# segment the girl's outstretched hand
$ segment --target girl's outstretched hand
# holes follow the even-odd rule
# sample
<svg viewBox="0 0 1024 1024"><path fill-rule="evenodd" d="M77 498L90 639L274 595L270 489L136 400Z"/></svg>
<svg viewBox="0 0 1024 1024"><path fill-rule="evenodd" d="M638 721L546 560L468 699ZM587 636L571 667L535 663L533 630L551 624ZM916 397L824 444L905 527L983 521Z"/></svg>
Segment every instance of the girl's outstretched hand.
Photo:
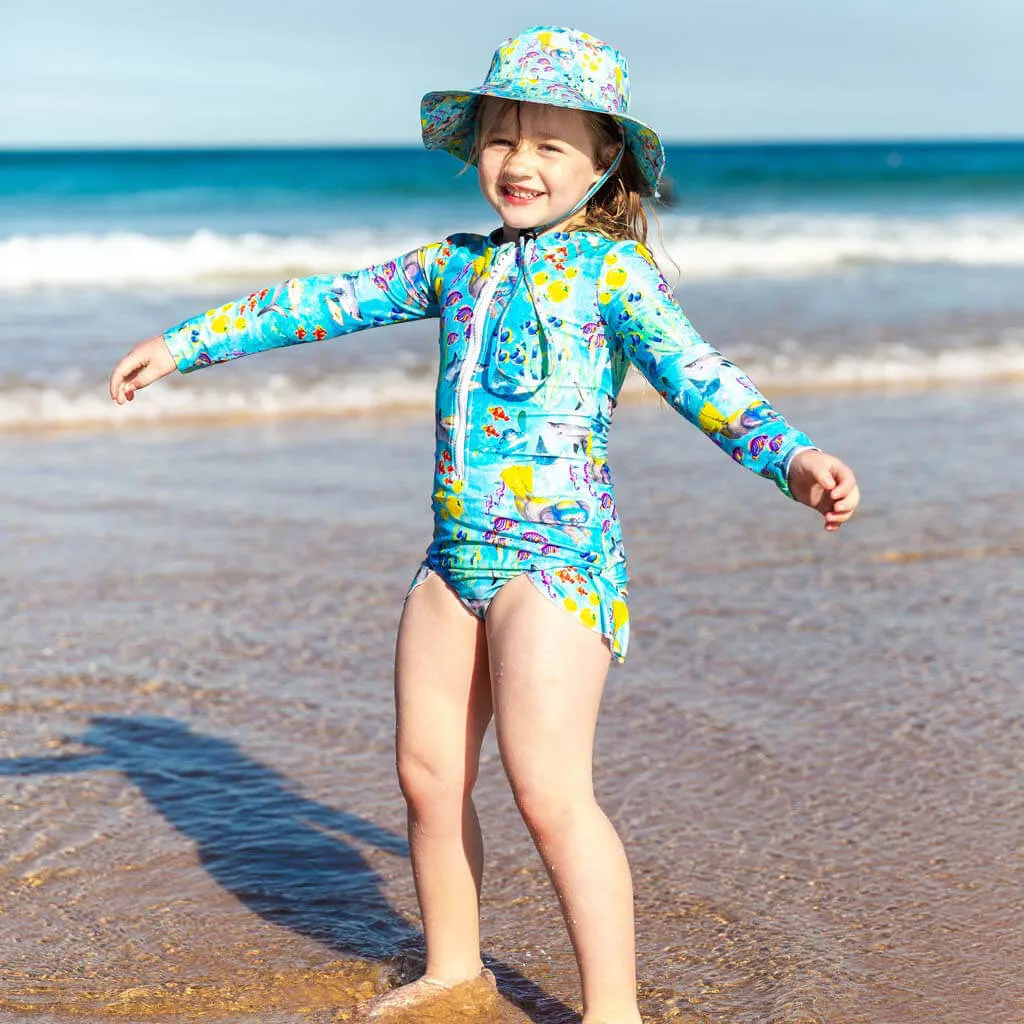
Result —
<svg viewBox="0 0 1024 1024"><path fill-rule="evenodd" d="M798 453L791 461L788 473L788 480L791 493L796 500L817 510L825 517L825 531L835 531L852 516L860 501L860 491L853 471L839 459L824 452L808 450Z"/></svg>
<svg viewBox="0 0 1024 1024"><path fill-rule="evenodd" d="M160 334L138 344L115 366L110 379L110 397L120 405L132 400L136 391L152 383L176 369L176 363L166 343Z"/></svg>

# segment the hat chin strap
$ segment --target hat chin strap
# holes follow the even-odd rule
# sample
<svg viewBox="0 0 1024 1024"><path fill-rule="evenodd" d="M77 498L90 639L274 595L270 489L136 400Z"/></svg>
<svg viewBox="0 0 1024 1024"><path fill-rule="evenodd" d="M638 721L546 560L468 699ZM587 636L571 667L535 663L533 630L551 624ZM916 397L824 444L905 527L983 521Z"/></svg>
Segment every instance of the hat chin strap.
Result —
<svg viewBox="0 0 1024 1024"><path fill-rule="evenodd" d="M594 184L568 212L544 224L520 231L520 236L534 237L571 218L585 206L617 170L621 162L625 148L624 139L610 166Z"/></svg>
<svg viewBox="0 0 1024 1024"><path fill-rule="evenodd" d="M545 380L550 373L552 356L551 348L530 275L527 269L529 259L526 248L528 243L532 243L536 252L536 239L539 234L569 219L587 204L617 169L621 161L624 150L623 143L610 166L569 212L545 224L531 228L520 230L517 241L517 256L518 272L515 288L518 288L521 281L525 281L528 294L537 314L537 326L545 369L541 378ZM496 330L499 334L504 321L504 315L508 308L507 303L501 313Z"/></svg>

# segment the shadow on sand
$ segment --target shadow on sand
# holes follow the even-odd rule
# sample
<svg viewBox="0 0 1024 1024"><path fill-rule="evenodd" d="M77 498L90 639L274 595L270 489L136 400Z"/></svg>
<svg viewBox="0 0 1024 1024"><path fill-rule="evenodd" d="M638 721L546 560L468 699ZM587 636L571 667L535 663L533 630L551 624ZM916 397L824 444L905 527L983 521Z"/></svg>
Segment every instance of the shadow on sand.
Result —
<svg viewBox="0 0 1024 1024"><path fill-rule="evenodd" d="M379 877L349 838L407 857L407 841L355 815L306 799L285 777L243 754L233 742L194 732L185 723L165 717L97 716L76 740L97 752L59 757L25 757L0 761L0 776L49 775L113 769L125 775L172 826L195 843L201 865L218 884L267 921L302 934L341 954L381 963L422 963L422 934L394 911L383 894ZM577 1015L511 967L487 957L506 995L536 1024L578 1020Z"/></svg>

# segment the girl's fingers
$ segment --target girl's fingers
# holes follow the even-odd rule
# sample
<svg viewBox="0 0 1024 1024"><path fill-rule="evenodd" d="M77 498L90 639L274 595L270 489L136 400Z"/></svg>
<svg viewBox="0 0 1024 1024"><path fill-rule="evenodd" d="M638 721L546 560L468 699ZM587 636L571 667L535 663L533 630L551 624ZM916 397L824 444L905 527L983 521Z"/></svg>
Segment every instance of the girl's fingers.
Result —
<svg viewBox="0 0 1024 1024"><path fill-rule="evenodd" d="M130 354L122 359L115 367L110 377L110 395L116 401L127 380L141 369L144 364Z"/></svg>
<svg viewBox="0 0 1024 1024"><path fill-rule="evenodd" d="M845 497L833 502L831 508L824 514L826 529L832 531L837 529L851 518L859 504L859 491L854 483L852 490Z"/></svg>
<svg viewBox="0 0 1024 1024"><path fill-rule="evenodd" d="M823 515L825 529L831 532L836 530L853 515L860 501L858 486L852 470L838 459L825 453L816 453L801 459L798 468L803 475L794 490L801 495L800 500L814 508Z"/></svg>
<svg viewBox="0 0 1024 1024"><path fill-rule="evenodd" d="M852 513L856 507L858 503L853 493L837 501L833 501L833 511L839 513Z"/></svg>
<svg viewBox="0 0 1024 1024"><path fill-rule="evenodd" d="M112 374L110 384L111 397L121 405L125 400L131 401L135 391L151 382L152 376L149 360L129 355L117 365Z"/></svg>
<svg viewBox="0 0 1024 1024"><path fill-rule="evenodd" d="M117 363L110 377L110 392L112 399L121 404L132 399L134 392L152 383L174 368L173 358L161 336L155 336L138 344Z"/></svg>
<svg viewBox="0 0 1024 1024"><path fill-rule="evenodd" d="M123 404L127 401L133 401L134 394L137 389L137 385L123 379L118 382L114 397L118 404Z"/></svg>
<svg viewBox="0 0 1024 1024"><path fill-rule="evenodd" d="M837 485L837 481L827 468L815 475L815 481L827 492L831 492Z"/></svg>
<svg viewBox="0 0 1024 1024"><path fill-rule="evenodd" d="M825 524L826 529L831 531L837 529L851 518L856 508L856 503L854 502L847 505L840 503L836 505L824 514Z"/></svg>
<svg viewBox="0 0 1024 1024"><path fill-rule="evenodd" d="M831 491L831 496L834 500L847 497L854 489L857 485L855 476L846 464L838 463L833 468L833 474L836 480L836 485Z"/></svg>

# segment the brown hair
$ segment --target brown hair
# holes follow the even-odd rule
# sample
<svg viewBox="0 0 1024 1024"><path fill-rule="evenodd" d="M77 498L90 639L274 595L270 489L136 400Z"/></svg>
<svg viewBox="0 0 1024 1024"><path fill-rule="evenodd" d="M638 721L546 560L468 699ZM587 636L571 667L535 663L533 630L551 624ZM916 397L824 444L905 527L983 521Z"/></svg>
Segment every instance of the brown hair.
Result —
<svg viewBox="0 0 1024 1024"><path fill-rule="evenodd" d="M648 216L642 197L643 183L631 151L627 145L618 168L589 201L584 209L573 216L565 227L592 230L616 241L633 240L647 246ZM582 111L595 146L597 168L603 171L610 166L619 147L626 145L616 120L607 114ZM489 127L514 109L518 118L520 101L485 97L488 102L477 102L476 131L469 159L469 164L475 164L479 156L479 141Z"/></svg>
<svg viewBox="0 0 1024 1024"><path fill-rule="evenodd" d="M610 115L590 112L585 112L588 128L595 142L598 169L606 170L619 146L625 147L622 158L615 172L589 201L584 211L577 215L582 218L581 226L600 233L613 240L634 240L646 246L648 233L648 216L642 197L643 183L632 152L627 145L617 122Z"/></svg>

